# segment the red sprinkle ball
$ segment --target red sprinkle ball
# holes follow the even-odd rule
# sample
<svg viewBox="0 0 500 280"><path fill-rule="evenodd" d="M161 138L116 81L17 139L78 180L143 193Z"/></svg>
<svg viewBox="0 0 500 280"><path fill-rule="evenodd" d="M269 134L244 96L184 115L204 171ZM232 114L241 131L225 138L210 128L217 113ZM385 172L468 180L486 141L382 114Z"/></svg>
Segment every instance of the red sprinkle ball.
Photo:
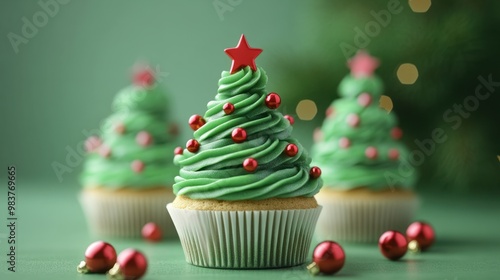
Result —
<svg viewBox="0 0 500 280"><path fill-rule="evenodd" d="M339 139L339 147L343 148L344 149L348 148L350 145L350 141L347 137L343 137Z"/></svg>
<svg viewBox="0 0 500 280"><path fill-rule="evenodd" d="M189 124L191 128L195 131L197 130L201 127L206 123L205 119L201 116L199 115L192 115L189 119Z"/></svg>
<svg viewBox="0 0 500 280"><path fill-rule="evenodd" d="M285 149L285 151L284 151L286 155L290 157L294 157L298 152L298 147L294 144L288 144Z"/></svg>
<svg viewBox="0 0 500 280"><path fill-rule="evenodd" d="M235 128L232 132L232 140L236 143L240 143L244 142L247 138L247 133L245 129L241 128Z"/></svg>
<svg viewBox="0 0 500 280"><path fill-rule="evenodd" d="M114 127L114 131L119 134L124 134L126 130L125 125L122 123L117 123Z"/></svg>
<svg viewBox="0 0 500 280"><path fill-rule="evenodd" d="M292 125L294 124L294 119L293 117L289 115L285 115L284 118L288 120L291 126Z"/></svg>
<svg viewBox="0 0 500 280"><path fill-rule="evenodd" d="M198 151L200 147L200 145L198 141L194 139L191 139L187 141L186 146L187 150L192 153L194 153Z"/></svg>
<svg viewBox="0 0 500 280"><path fill-rule="evenodd" d="M141 161L139 160L135 160L131 163L131 167L133 171L137 173L141 173L144 169L145 168L145 164Z"/></svg>
<svg viewBox="0 0 500 280"><path fill-rule="evenodd" d="M270 92L266 97L265 102L266 106L270 109L276 109L280 106L281 102L281 98L280 97L277 93L273 92Z"/></svg>
<svg viewBox="0 0 500 280"><path fill-rule="evenodd" d="M313 166L312 168L311 166L310 173L309 171L310 175L310 176L312 179L316 179L320 177L321 175L321 169L319 167L315 166Z"/></svg>
<svg viewBox="0 0 500 280"><path fill-rule="evenodd" d="M361 106L366 107L371 104L372 100L372 98L370 94L368 93L363 93L359 95L357 101L358 99L358 102Z"/></svg>
<svg viewBox="0 0 500 280"><path fill-rule="evenodd" d="M228 115L233 113L235 109L234 105L233 104L228 102L229 103L225 103L222 108L225 114Z"/></svg>
<svg viewBox="0 0 500 280"><path fill-rule="evenodd" d="M399 157L399 151L396 149L390 149L389 151L389 155L388 153L390 159L393 160L397 160Z"/></svg>
<svg viewBox="0 0 500 280"><path fill-rule="evenodd" d="M246 158L243 163L243 167L246 171L251 172L255 171L258 166L258 162L253 158Z"/></svg>
<svg viewBox="0 0 500 280"><path fill-rule="evenodd" d="M151 144L153 141L151 134L146 131L140 131L136 136L136 142L140 145L145 147L146 146L151 145Z"/></svg>
<svg viewBox="0 0 500 280"><path fill-rule="evenodd" d="M394 127L393 129L392 127L390 134L391 132L391 137L396 140L399 140L403 135L403 131L398 127Z"/></svg>
<svg viewBox="0 0 500 280"><path fill-rule="evenodd" d="M378 155L378 152L376 148L371 146L370 146L366 148L365 153L366 157L370 159L376 159Z"/></svg>
<svg viewBox="0 0 500 280"><path fill-rule="evenodd" d="M326 113L325 113L327 118L331 117L332 115L333 117L334 109L332 106L329 106L326 111Z"/></svg>
<svg viewBox="0 0 500 280"><path fill-rule="evenodd" d="M101 145L99 148L98 152L101 156L105 158L109 158L111 155L111 149L109 147L105 145Z"/></svg>
<svg viewBox="0 0 500 280"><path fill-rule="evenodd" d="M134 84L135 84L139 86L150 86L154 84L155 80L154 74L152 70L148 69L144 69L144 70L137 72L134 76Z"/></svg>
<svg viewBox="0 0 500 280"><path fill-rule="evenodd" d="M174 155L182 155L183 153L183 148L179 146L180 147L176 147L174 150Z"/></svg>
<svg viewBox="0 0 500 280"><path fill-rule="evenodd" d="M352 127L358 127L360 123L360 119L358 115L356 114L351 114L347 116L347 123Z"/></svg>

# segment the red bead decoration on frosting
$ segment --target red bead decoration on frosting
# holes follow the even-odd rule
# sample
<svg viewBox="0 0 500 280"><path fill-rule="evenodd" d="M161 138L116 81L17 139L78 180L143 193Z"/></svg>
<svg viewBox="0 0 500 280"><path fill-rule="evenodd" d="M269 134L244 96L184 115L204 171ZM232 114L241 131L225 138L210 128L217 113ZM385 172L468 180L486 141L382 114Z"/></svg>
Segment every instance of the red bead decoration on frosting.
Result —
<svg viewBox="0 0 500 280"><path fill-rule="evenodd" d="M360 119L358 115L356 114L349 114L346 120L348 124L352 127L358 127L360 123Z"/></svg>
<svg viewBox="0 0 500 280"><path fill-rule="evenodd" d="M315 142L319 142L321 141L323 137L323 133L319 127L315 128L315 129L313 133L313 139Z"/></svg>
<svg viewBox="0 0 500 280"><path fill-rule="evenodd" d="M392 160L397 160L399 157L399 151L396 149L390 149L388 153L389 158Z"/></svg>
<svg viewBox="0 0 500 280"><path fill-rule="evenodd" d="M222 108L225 114L228 115L233 113L235 109L234 105L233 104L228 102L229 103L225 103Z"/></svg>
<svg viewBox="0 0 500 280"><path fill-rule="evenodd" d="M111 149L109 147L105 145L101 145L99 148L98 152L101 156L105 158L109 158L111 155Z"/></svg>
<svg viewBox="0 0 500 280"><path fill-rule="evenodd" d="M332 106L329 106L326 111L325 113L327 118L331 117L332 115L333 117L334 109Z"/></svg>
<svg viewBox="0 0 500 280"><path fill-rule="evenodd" d="M246 158L243 163L243 167L246 171L251 172L255 171L258 166L258 162L253 158Z"/></svg>
<svg viewBox="0 0 500 280"><path fill-rule="evenodd" d="M161 240L162 238L162 230L156 223L150 222L146 224L142 227L141 233L143 238L148 241L153 242L157 242Z"/></svg>
<svg viewBox="0 0 500 280"><path fill-rule="evenodd" d="M194 139L191 139L187 141L186 146L187 150L192 153L194 153L198 151L200 147L200 145L198 141Z"/></svg>
<svg viewBox="0 0 500 280"><path fill-rule="evenodd" d="M289 115L285 115L284 118L288 120L291 126L292 125L294 124L294 119L293 117Z"/></svg>
<svg viewBox="0 0 500 280"><path fill-rule="evenodd" d="M201 127L206 123L205 119L201 116L199 115L192 115L189 119L189 124L191 128L195 131L197 130Z"/></svg>
<svg viewBox="0 0 500 280"><path fill-rule="evenodd" d="M291 157L295 156L298 152L298 147L294 144L288 144L285 149L285 151L284 151L287 156Z"/></svg>
<svg viewBox="0 0 500 280"><path fill-rule="evenodd" d="M366 107L371 104L372 100L372 98L370 94L368 93L363 93L359 95L357 101L358 99L358 102L361 106Z"/></svg>
<svg viewBox="0 0 500 280"><path fill-rule="evenodd" d="M391 260L397 260L404 256L407 251L407 247L408 245L406 237L401 233L397 231L391 230L384 233L380 236L378 244L379 244L379 248L382 254L387 258Z"/></svg>
<svg viewBox="0 0 500 280"><path fill-rule="evenodd" d="M347 137L343 137L339 139L339 147L346 149L347 148L350 146L350 141Z"/></svg>
<svg viewBox="0 0 500 280"><path fill-rule="evenodd" d="M276 109L280 106L281 102L281 98L280 97L277 93L273 92L271 92L266 96L265 103L268 108L272 109Z"/></svg>
<svg viewBox="0 0 500 280"><path fill-rule="evenodd" d="M152 145L153 139L150 133L146 131L140 131L136 136L136 141L139 145L144 146Z"/></svg>
<svg viewBox="0 0 500 280"><path fill-rule="evenodd" d="M174 155L182 155L183 153L183 148L181 147L176 147L174 150Z"/></svg>
<svg viewBox="0 0 500 280"><path fill-rule="evenodd" d="M119 134L124 134L126 130L125 125L122 123L117 123L114 127L114 131Z"/></svg>
<svg viewBox="0 0 500 280"><path fill-rule="evenodd" d="M134 76L134 84L141 86L150 86L154 84L155 80L154 74L152 70L150 69L144 69L142 70L137 72Z"/></svg>
<svg viewBox="0 0 500 280"><path fill-rule="evenodd" d="M370 159L376 159L378 155L378 152L376 148L371 146L366 148L365 153L366 157Z"/></svg>
<svg viewBox="0 0 500 280"><path fill-rule="evenodd" d="M86 152L92 152L96 150L102 143L99 137L95 136L90 136L90 137L86 139L84 144Z"/></svg>
<svg viewBox="0 0 500 280"><path fill-rule="evenodd" d="M232 132L232 140L236 143L240 143L244 142L247 138L247 134L245 129L241 128L235 128Z"/></svg>
<svg viewBox="0 0 500 280"><path fill-rule="evenodd" d="M398 140L403 136L403 132L399 127L395 127L391 129L391 137L396 140Z"/></svg>
<svg viewBox="0 0 500 280"><path fill-rule="evenodd" d="M131 163L131 167L133 171L137 173L141 173L144 170L145 166L144 162L143 162L139 160L135 160Z"/></svg>
<svg viewBox="0 0 500 280"><path fill-rule="evenodd" d="M313 166L310 170L310 177L314 179L316 179L320 177L321 175L321 169L319 167L315 166Z"/></svg>

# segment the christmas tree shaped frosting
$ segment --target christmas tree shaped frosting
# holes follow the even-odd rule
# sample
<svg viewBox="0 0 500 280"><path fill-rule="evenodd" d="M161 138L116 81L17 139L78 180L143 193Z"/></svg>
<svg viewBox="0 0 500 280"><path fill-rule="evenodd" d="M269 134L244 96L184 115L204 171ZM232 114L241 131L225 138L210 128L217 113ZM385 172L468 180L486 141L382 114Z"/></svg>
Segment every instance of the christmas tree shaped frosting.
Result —
<svg viewBox="0 0 500 280"><path fill-rule="evenodd" d="M389 114L380 107L377 102L383 92L383 85L380 79L372 73L378 66L378 60L361 51L348 63L352 73L346 76L339 85L339 93L341 98L334 101L327 110L327 116L320 130L315 132L315 143L312 149L314 161L323 171L323 178L326 186L341 189L347 189L359 187L367 187L375 189L381 189L389 187L409 187L413 185L416 178L413 172L400 174L399 169L401 162L408 157L408 149L399 141L402 135L402 131L397 125L397 120L394 114Z"/></svg>
<svg viewBox="0 0 500 280"><path fill-rule="evenodd" d="M156 83L152 70L144 69L135 73L134 84L120 91L115 98L113 104L114 113L103 122L100 136L93 136L88 139L85 144L88 153L81 179L84 187L126 188L141 188L171 186L175 175L178 170L172 163L173 156L170 151L176 146L173 142L177 134L176 125L167 123L167 98L163 92Z"/></svg>
<svg viewBox="0 0 500 280"><path fill-rule="evenodd" d="M263 69L255 65L255 59L262 50L249 47L243 35L237 47L224 50L233 59L231 71L223 71L218 84L218 92L214 100L209 102L204 116L194 115L189 119L189 123L194 132L194 138L188 141L185 149L176 148L174 162L181 167L179 176L175 177L174 193L196 199L241 200L258 200L270 198L303 197L310 197L317 193L322 185L321 170L317 167L310 167L310 158L298 141L291 137L293 118L283 115L276 110L280 104L281 100L278 94L266 92L267 77Z"/></svg>

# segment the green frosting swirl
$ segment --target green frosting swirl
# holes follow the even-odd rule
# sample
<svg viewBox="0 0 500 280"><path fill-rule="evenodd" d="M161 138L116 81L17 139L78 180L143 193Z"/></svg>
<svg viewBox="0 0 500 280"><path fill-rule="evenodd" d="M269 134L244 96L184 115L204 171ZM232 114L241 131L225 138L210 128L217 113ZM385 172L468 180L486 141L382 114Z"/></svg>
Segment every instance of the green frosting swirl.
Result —
<svg viewBox="0 0 500 280"><path fill-rule="evenodd" d="M358 187L366 187L377 190L393 186L397 187L410 188L415 183L416 177L414 170L406 171L407 163L402 163L402 159L408 159L408 150L404 145L391 137L391 129L397 126L397 120L394 114L388 113L379 107L378 100L383 90L383 84L377 76L357 78L348 75L341 82L339 86L339 93L343 98L334 101L331 105L333 114L325 119L321 129L322 139L313 145L312 150L313 164L318 165L323 171L322 176L327 187L339 189L350 189ZM358 101L358 97L363 93L369 93L372 99L371 104L364 108ZM353 127L348 124L347 119L350 114L355 114L359 116L360 122L359 126ZM370 159L365 155L365 151L369 146L376 147L378 155L376 159ZM339 146L340 139L344 137L350 140L350 145L347 149ZM399 160L389 159L389 152L392 148L399 152ZM404 175L400 173L400 168L404 170Z"/></svg>
<svg viewBox="0 0 500 280"><path fill-rule="evenodd" d="M167 99L163 92L155 85L151 87L142 87L134 85L126 88L119 92L113 101L113 109L115 113L106 119L101 126L101 138L102 144L110 148L112 152L108 158L102 156L96 151L88 153L81 177L82 184L86 187L92 187L97 186L109 188L132 188L139 189L163 186L171 186L178 169L172 163L175 136L168 133L169 127L166 114ZM149 132L153 140L150 145L142 146L137 143L136 136L141 131ZM140 172L132 171L131 163L136 160L143 161L145 168ZM123 134L116 132L115 128L117 124L122 124L125 129Z"/></svg>
<svg viewBox="0 0 500 280"><path fill-rule="evenodd" d="M207 123L193 133L200 144L200 149L194 154L185 149L182 155L175 155L174 163L181 167L179 176L175 177L174 191L175 195L184 195L194 199L241 200L258 200L270 198L302 197L310 197L318 192L322 184L322 179L311 179L309 175L310 158L300 143L290 136L292 127L282 114L265 106L267 76L261 68L254 71L247 67L231 75L228 71L222 72L217 95L214 100L209 102L204 117ZM242 143L235 143L231 137L232 130L238 127L245 129L247 133L247 140ZM243 161L250 157L256 158L259 167L253 172L246 171L242 166ZM299 151L293 158L282 153L289 143L297 145ZM228 102L234 104L235 109L232 114L226 115L221 107Z"/></svg>

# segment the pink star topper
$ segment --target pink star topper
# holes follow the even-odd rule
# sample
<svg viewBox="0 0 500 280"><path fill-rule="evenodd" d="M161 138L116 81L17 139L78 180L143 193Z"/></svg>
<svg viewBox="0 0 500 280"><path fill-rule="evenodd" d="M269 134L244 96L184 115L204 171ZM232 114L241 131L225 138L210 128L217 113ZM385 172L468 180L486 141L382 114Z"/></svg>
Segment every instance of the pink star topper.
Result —
<svg viewBox="0 0 500 280"><path fill-rule="evenodd" d="M372 76L374 71L379 65L379 60L371 56L365 51L359 50L353 58L348 61L348 66L351 70L351 75L357 78L362 77Z"/></svg>

